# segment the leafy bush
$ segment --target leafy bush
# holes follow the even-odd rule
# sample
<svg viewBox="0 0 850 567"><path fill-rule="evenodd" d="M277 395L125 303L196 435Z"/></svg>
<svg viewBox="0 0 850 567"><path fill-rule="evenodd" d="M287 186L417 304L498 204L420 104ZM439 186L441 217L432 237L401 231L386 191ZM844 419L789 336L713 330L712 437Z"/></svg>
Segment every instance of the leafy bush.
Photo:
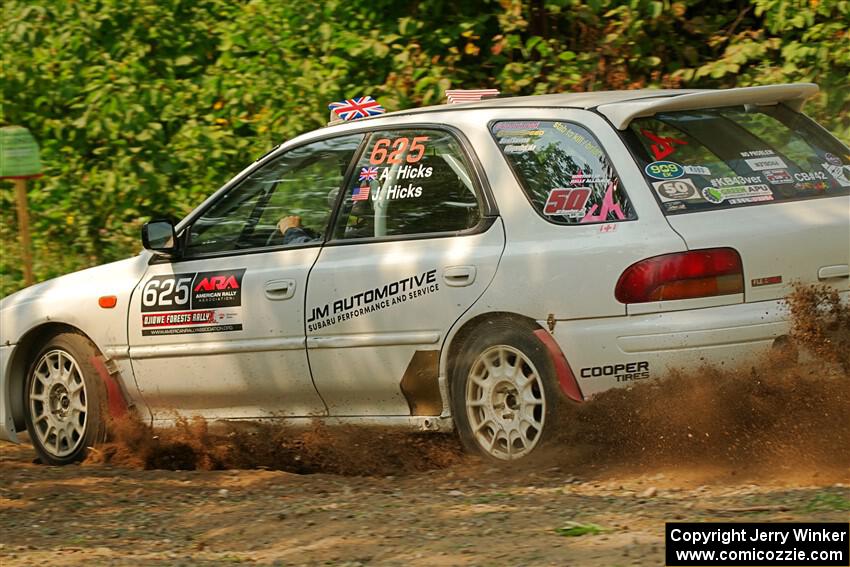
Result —
<svg viewBox="0 0 850 567"><path fill-rule="evenodd" d="M287 138L322 125L327 119L326 102L360 94L376 95L390 110L441 102L446 87L496 87L509 94L649 87L724 87L796 81L818 81L823 91L807 110L846 142L850 139L850 4L847 0L664 1L490 0L451 2L446 0L347 2L339 0L310 4L289 1L169 0L5 0L3 29L1 122L27 126L41 143L45 176L29 184L36 274L40 280L135 253L140 225L150 217L169 213L180 217L253 159ZM0 184L0 295L22 287L11 184Z"/></svg>

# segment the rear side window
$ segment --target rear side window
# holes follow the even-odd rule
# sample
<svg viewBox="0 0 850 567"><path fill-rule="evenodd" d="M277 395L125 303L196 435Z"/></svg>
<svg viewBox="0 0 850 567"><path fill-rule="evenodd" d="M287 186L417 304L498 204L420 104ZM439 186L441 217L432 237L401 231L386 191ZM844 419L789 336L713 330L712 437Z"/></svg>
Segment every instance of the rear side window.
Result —
<svg viewBox="0 0 850 567"><path fill-rule="evenodd" d="M666 113L634 120L624 134L663 210L668 214L675 214L798 199L850 194L850 151L807 118L782 106L761 107L735 107Z"/></svg>
<svg viewBox="0 0 850 567"><path fill-rule="evenodd" d="M500 121L492 124L492 133L535 209L548 221L558 224L572 225L636 219L633 209L607 156L593 135L578 124L563 122L529 121Z"/></svg>

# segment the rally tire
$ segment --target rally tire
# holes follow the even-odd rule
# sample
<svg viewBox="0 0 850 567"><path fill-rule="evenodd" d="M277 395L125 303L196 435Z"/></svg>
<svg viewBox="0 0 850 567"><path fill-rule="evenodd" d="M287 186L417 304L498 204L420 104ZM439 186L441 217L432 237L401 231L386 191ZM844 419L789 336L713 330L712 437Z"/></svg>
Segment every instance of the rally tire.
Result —
<svg viewBox="0 0 850 567"><path fill-rule="evenodd" d="M27 373L24 405L28 434L42 463L53 465L65 465L83 460L89 448L103 441L106 434L107 400L106 388L92 360L99 355L97 348L84 336L74 333L61 333L50 338L34 357Z"/></svg>
<svg viewBox="0 0 850 567"><path fill-rule="evenodd" d="M524 458L552 440L564 398L559 388L553 363L544 344L534 335L535 326L520 320L497 320L480 326L465 340L456 362L451 380L451 399L453 416L461 442L467 451L495 461L511 461Z"/></svg>

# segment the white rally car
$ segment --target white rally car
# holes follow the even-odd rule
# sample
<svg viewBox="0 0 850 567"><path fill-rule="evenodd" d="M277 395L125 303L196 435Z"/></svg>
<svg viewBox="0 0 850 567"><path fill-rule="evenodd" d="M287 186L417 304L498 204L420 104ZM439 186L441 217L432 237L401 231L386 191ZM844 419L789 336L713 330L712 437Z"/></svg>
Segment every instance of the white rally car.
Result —
<svg viewBox="0 0 850 567"><path fill-rule="evenodd" d="M770 347L789 331L782 300L793 282L822 282L848 294L850 251L850 149L798 111L817 86L802 84L719 90L646 90L506 98L398 112L320 129L289 140L245 169L177 224L153 220L143 228L144 251L133 258L71 274L18 292L0 303L0 436L13 441L26 428L43 462L61 464L77 460L104 435L108 416L130 407L156 425L194 414L205 418L376 425L446 431L455 428L467 448L497 459L520 459L551 438L559 413L605 389L663 376L669 369L742 361Z"/></svg>

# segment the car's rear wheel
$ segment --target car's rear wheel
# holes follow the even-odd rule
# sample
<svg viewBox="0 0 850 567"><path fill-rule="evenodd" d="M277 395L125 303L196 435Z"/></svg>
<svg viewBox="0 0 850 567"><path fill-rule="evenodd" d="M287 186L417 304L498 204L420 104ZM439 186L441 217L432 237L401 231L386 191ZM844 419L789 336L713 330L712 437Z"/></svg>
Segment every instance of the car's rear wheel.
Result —
<svg viewBox="0 0 850 567"><path fill-rule="evenodd" d="M98 355L96 347L83 336L73 333L62 333L51 338L34 358L27 375L26 390L26 419L28 432L35 449L43 463L57 465L69 464L83 459L88 448L102 441L105 433L106 390L91 359Z"/></svg>
<svg viewBox="0 0 850 567"><path fill-rule="evenodd" d="M534 334L530 324L512 321L495 321L481 327L466 341L456 365L452 383L452 409L460 438L466 449L497 460L514 460L524 458L547 442L552 435L561 402L553 365L544 346Z"/></svg>

